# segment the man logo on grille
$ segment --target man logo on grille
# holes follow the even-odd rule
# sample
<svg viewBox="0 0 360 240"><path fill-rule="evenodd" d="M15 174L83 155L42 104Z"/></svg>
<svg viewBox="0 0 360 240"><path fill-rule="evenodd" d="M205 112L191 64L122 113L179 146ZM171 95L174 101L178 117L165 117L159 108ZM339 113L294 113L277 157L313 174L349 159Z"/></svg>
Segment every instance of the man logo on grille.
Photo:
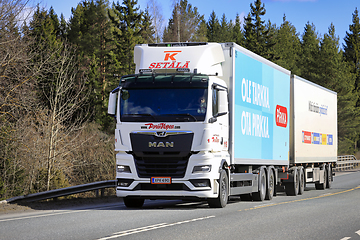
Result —
<svg viewBox="0 0 360 240"><path fill-rule="evenodd" d="M149 142L149 148L173 148L174 146L174 142Z"/></svg>
<svg viewBox="0 0 360 240"><path fill-rule="evenodd" d="M157 137L166 137L167 136L166 132L156 132L155 135Z"/></svg>

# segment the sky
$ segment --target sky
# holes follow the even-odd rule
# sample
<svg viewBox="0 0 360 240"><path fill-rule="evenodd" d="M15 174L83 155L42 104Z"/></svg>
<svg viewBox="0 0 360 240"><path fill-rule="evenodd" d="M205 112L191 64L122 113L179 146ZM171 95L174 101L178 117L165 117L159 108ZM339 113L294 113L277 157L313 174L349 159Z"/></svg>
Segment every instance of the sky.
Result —
<svg viewBox="0 0 360 240"><path fill-rule="evenodd" d="M322 36L327 33L331 22L335 27L335 32L339 39L342 47L344 38L349 31L349 27L352 23L352 16L356 7L360 12L360 0L264 0L261 2L265 4L266 13L262 20L268 21L269 19L274 24L280 26L283 21L284 13L289 22L294 25L298 33L303 34L305 25L308 21L314 24L319 35ZM250 11L250 4L256 0L187 0L191 5L198 8L198 13L203 14L207 22L213 10L220 20L224 13L228 20L234 20L237 13L242 17L247 15ZM71 15L71 8L76 6L80 1L78 0L41 0L41 5L47 9L53 7L58 16L62 13L67 20ZM171 16L173 0L157 0L162 9L162 14L167 22ZM149 0L138 0L141 9L144 10ZM122 0L118 1L122 4ZM111 2L114 0L108 0Z"/></svg>

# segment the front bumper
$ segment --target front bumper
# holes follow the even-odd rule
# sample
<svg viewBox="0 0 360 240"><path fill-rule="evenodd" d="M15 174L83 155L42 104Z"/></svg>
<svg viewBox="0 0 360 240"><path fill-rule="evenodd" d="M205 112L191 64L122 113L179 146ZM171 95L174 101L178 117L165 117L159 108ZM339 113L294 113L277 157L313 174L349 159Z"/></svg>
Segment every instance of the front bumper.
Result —
<svg viewBox="0 0 360 240"><path fill-rule="evenodd" d="M198 179L186 180L179 180L173 179L171 184L151 184L150 179L142 180L133 180L129 186L125 187L117 186L117 197L126 197L130 196L135 197L150 198L154 199L161 198L216 198L218 195L218 182L216 179L196 178ZM193 185L199 182L206 182L210 186L204 187L196 187ZM123 180L125 179L118 179L118 186Z"/></svg>

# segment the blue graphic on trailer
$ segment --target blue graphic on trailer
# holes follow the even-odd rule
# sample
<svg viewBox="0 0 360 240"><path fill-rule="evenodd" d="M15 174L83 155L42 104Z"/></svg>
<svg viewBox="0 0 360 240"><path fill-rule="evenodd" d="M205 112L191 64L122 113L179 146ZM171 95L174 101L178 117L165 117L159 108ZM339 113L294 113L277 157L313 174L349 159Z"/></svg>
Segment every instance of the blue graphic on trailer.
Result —
<svg viewBox="0 0 360 240"><path fill-rule="evenodd" d="M320 141L320 134L318 133L313 132L312 135L312 144L321 144Z"/></svg>
<svg viewBox="0 0 360 240"><path fill-rule="evenodd" d="M283 160L288 160L289 144L289 126L290 104L290 76L287 74L258 61L238 51L235 51L235 105L234 150L235 158L244 159L260 159Z"/></svg>
<svg viewBox="0 0 360 240"><path fill-rule="evenodd" d="M333 135L332 134L328 134L327 137L327 145L333 145Z"/></svg>

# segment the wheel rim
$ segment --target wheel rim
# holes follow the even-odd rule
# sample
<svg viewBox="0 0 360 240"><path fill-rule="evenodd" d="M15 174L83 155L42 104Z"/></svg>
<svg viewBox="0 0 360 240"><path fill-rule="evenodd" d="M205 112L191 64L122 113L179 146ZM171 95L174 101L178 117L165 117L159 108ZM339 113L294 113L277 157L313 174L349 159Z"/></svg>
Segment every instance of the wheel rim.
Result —
<svg viewBox="0 0 360 240"><path fill-rule="evenodd" d="M295 189L296 195L299 190L299 184L300 186L299 179L299 171L298 173L297 169L295 169L294 176L295 180L294 178Z"/></svg>
<svg viewBox="0 0 360 240"><path fill-rule="evenodd" d="M274 176L272 172L271 171L269 182L269 192L272 197L274 190Z"/></svg>
<svg viewBox="0 0 360 240"><path fill-rule="evenodd" d="M223 201L226 201L227 195L227 188L226 183L227 185L225 178L223 178L221 182L221 199L222 197Z"/></svg>
<svg viewBox="0 0 360 240"><path fill-rule="evenodd" d="M266 189L266 178L264 173L262 176L261 189L261 193L263 196L264 197L265 197Z"/></svg>

